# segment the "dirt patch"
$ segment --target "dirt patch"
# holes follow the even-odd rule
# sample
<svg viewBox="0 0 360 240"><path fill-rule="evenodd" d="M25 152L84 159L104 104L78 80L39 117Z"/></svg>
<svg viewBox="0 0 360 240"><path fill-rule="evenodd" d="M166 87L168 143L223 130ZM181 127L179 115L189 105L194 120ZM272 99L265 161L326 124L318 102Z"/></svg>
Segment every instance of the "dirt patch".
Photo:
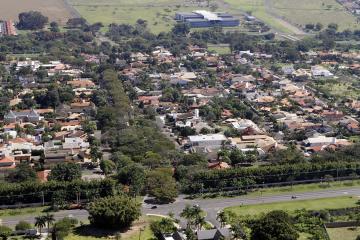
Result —
<svg viewBox="0 0 360 240"><path fill-rule="evenodd" d="M22 12L33 10L43 12L41 13L48 17L50 21L56 21L61 24L65 24L68 19L72 18L77 16L77 13L67 4L66 0L1 0L0 7L0 19L6 20L10 19L16 21L18 20L18 14Z"/></svg>

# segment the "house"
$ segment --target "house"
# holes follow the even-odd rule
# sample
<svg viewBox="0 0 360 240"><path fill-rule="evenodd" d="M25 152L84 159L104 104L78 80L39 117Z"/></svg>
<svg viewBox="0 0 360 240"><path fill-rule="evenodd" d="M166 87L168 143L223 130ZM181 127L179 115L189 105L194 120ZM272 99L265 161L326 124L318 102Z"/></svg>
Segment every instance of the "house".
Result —
<svg viewBox="0 0 360 240"><path fill-rule="evenodd" d="M293 66L294 65L287 65L282 67L282 71L284 75L291 75L293 74L295 70Z"/></svg>
<svg viewBox="0 0 360 240"><path fill-rule="evenodd" d="M2 152L0 155L0 171L3 170L12 169L16 167L15 159L13 157L9 156L5 156L4 152L3 154Z"/></svg>
<svg viewBox="0 0 360 240"><path fill-rule="evenodd" d="M68 162L72 162L73 160L73 152L70 150L62 150L56 149L54 150L48 150L44 151L44 162L46 166L52 165L60 163Z"/></svg>
<svg viewBox="0 0 360 240"><path fill-rule="evenodd" d="M222 134L210 134L206 135L195 135L187 137L189 138L189 140L190 144L195 147L199 146L200 147L219 147L228 139Z"/></svg>
<svg viewBox="0 0 360 240"><path fill-rule="evenodd" d="M70 149L74 150L75 149L79 150L82 149L86 149L90 147L89 143L84 141L82 138L78 137L75 137L71 138L65 138L65 140L63 144L63 149Z"/></svg>
<svg viewBox="0 0 360 240"><path fill-rule="evenodd" d="M197 240L227 240L231 239L232 235L232 233L230 229L228 228L222 228L220 229L201 230L200 230L196 232L196 234Z"/></svg>
<svg viewBox="0 0 360 240"><path fill-rule="evenodd" d="M349 145L346 143L349 143L348 140L344 139L338 139L335 137L318 136L316 137L312 137L305 140L303 142L305 146L310 147L323 146L340 144L343 145Z"/></svg>
<svg viewBox="0 0 360 240"><path fill-rule="evenodd" d="M219 161L221 162L210 163L208 164L208 168L211 169L218 170L225 169L229 169L230 167L230 165L228 163L224 162Z"/></svg>
<svg viewBox="0 0 360 240"><path fill-rule="evenodd" d="M10 110L4 117L4 121L7 123L26 122L38 123L43 118L33 109L25 111L14 111Z"/></svg>
<svg viewBox="0 0 360 240"><path fill-rule="evenodd" d="M179 84L180 85L186 85L194 81L197 77L195 73L193 72L177 72L179 73L174 73L174 74L170 76L170 83L175 85Z"/></svg>
<svg viewBox="0 0 360 240"><path fill-rule="evenodd" d="M311 73L314 78L321 77L332 77L335 75L333 74L328 70L321 66L317 65L318 66L312 66L311 69Z"/></svg>
<svg viewBox="0 0 360 240"><path fill-rule="evenodd" d="M246 152L252 151L256 150L259 154L259 155L263 155L273 149L277 147L277 143L275 139L272 137L265 135L244 135L239 138L230 138L229 140L231 141L231 145L236 147L245 153Z"/></svg>

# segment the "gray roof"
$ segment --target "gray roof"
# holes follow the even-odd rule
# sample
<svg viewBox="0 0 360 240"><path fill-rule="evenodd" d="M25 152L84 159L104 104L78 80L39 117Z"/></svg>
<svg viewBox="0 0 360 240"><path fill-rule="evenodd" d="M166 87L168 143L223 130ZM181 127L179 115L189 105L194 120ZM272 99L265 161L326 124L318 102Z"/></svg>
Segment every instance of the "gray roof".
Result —
<svg viewBox="0 0 360 240"><path fill-rule="evenodd" d="M217 231L217 229L213 229L209 230L203 230L197 231L197 239L200 240L213 240Z"/></svg>

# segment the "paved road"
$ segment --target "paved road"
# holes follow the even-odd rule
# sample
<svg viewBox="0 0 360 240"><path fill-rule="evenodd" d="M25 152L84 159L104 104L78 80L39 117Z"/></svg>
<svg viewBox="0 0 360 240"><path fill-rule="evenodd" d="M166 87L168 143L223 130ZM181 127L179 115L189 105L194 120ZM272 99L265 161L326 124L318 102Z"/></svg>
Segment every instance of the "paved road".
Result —
<svg viewBox="0 0 360 240"><path fill-rule="evenodd" d="M216 199L197 199L193 200L185 199L183 195L178 198L175 202L170 204L158 205L156 209L150 209L153 205L144 203L142 209L143 214L153 214L166 215L170 212L173 212L178 218L180 213L187 204L192 205L198 205L207 213L206 220L216 226L220 226L216 218L217 212L222 210L227 207L244 205L279 202L290 201L294 193L289 193L287 194L283 194L268 196L257 197L241 196L232 198ZM360 196L360 187L355 188L350 188L335 190L325 190L313 192L296 193L297 200L318 199L323 198L343 196L349 195L350 196ZM56 219L59 219L70 216L76 217L80 221L84 221L88 219L88 214L86 210L68 210L64 211L60 211L54 214ZM26 216L16 216L4 217L2 220L2 224L10 226L15 226L20 220L24 220L33 223L36 216L28 215Z"/></svg>
<svg viewBox="0 0 360 240"><path fill-rule="evenodd" d="M207 213L206 220L216 226L219 226L219 223L216 219L217 212L222 210L227 207L245 205L267 203L290 201L293 194L289 193L290 194L284 194L268 196L258 197L253 197L243 196L231 198L217 199L198 199L192 200L184 199L182 195L177 201L171 204L163 205L158 206L157 209L151 209L151 205L143 205L143 214L155 214L166 215L170 212L174 212L177 216L187 204L194 205L198 205ZM312 192L296 193L297 199L298 200L315 199L350 195L353 196L360 196L360 188L346 188L348 189L334 190L327 190Z"/></svg>

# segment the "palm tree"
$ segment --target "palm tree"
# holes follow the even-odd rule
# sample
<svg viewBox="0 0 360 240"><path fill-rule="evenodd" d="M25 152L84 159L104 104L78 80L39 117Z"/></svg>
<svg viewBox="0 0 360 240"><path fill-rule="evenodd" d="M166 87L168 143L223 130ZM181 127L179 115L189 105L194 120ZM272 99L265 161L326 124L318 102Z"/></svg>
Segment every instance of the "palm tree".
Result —
<svg viewBox="0 0 360 240"><path fill-rule="evenodd" d="M54 215L47 213L44 217L47 224L47 229L49 233L50 228L50 224L51 224L55 221L54 216Z"/></svg>
<svg viewBox="0 0 360 240"><path fill-rule="evenodd" d="M185 218L187 221L187 228L190 228L191 224L191 221L193 217L193 214L192 207L189 206L191 205L186 205L186 206L183 210L180 215L180 217Z"/></svg>
<svg viewBox="0 0 360 240"><path fill-rule="evenodd" d="M39 217L35 217L35 225L38 229L39 228L40 235L42 232L42 228L46 226L46 221L45 216L37 216Z"/></svg>
<svg viewBox="0 0 360 240"><path fill-rule="evenodd" d="M206 224L205 217L198 215L200 216L196 217L195 221L194 221L196 226L198 230L201 230L204 225Z"/></svg>
<svg viewBox="0 0 360 240"><path fill-rule="evenodd" d="M220 211L217 215L216 219L220 222L220 226L222 229L225 225L227 221L227 216L225 212L224 211Z"/></svg>

